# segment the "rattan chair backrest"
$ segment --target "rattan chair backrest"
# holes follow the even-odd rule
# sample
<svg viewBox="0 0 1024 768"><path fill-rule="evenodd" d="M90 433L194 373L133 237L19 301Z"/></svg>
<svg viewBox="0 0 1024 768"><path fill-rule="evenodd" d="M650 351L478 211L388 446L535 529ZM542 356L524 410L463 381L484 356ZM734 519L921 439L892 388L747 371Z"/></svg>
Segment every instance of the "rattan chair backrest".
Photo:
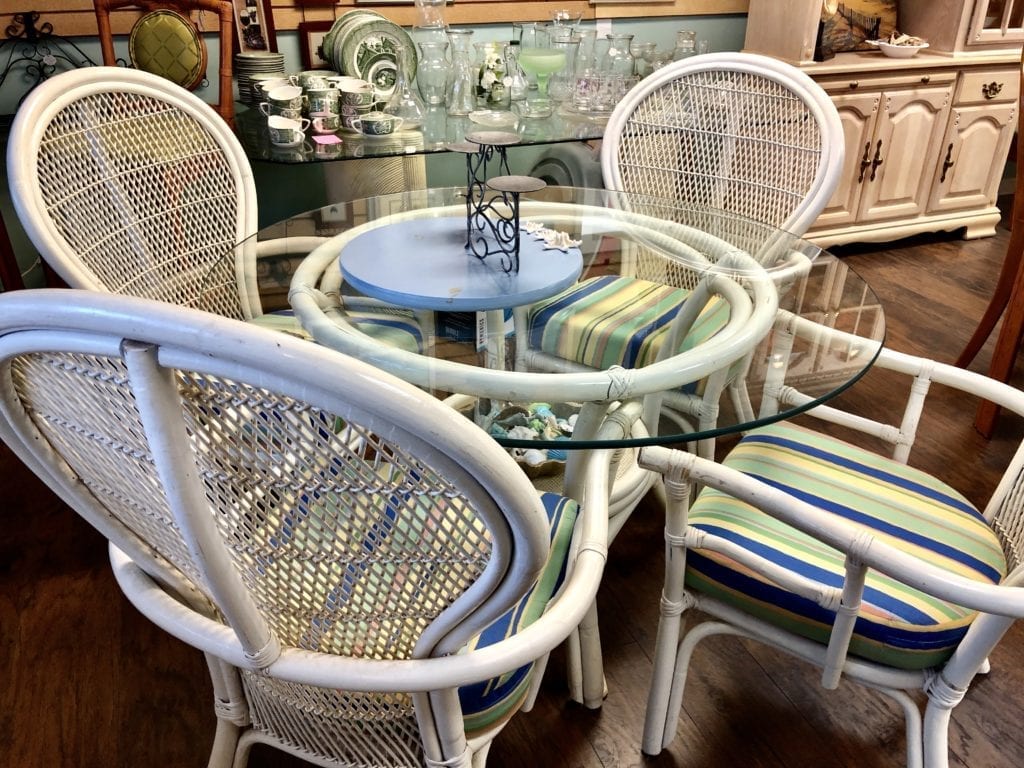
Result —
<svg viewBox="0 0 1024 768"><path fill-rule="evenodd" d="M426 393L340 353L244 323L155 301L95 292L27 289L0 296L0 437L69 504L113 543L162 589L174 596L165 629L241 669L251 718L297 723L293 743L307 743L306 748L374 763L373 752L392 742L397 754L419 744L410 691L441 689L433 668L395 666L390 663L448 656L521 598L536 580L548 556L548 521L542 502L514 461L482 430ZM506 667L494 656L480 680L523 664L513 656ZM474 662L433 658L472 680ZM565 636L541 645L534 659ZM287 716L260 708L295 709ZM588 575L595 592L600 569Z"/></svg>
<svg viewBox="0 0 1024 768"><path fill-rule="evenodd" d="M725 210L800 235L810 226L833 194L842 169L844 137L838 113L825 92L805 74L787 64L757 54L723 53L698 56L668 65L639 82L617 106L609 120L601 150L602 174L606 188L677 200L693 206Z"/></svg>
<svg viewBox="0 0 1024 768"><path fill-rule="evenodd" d="M261 314L255 282L255 256L240 248L235 258L231 250L257 230L256 192L249 161L229 126L195 95L157 75L123 68L97 67L68 72L49 79L30 94L16 115L8 144L8 171L13 203L29 237L43 257L70 286L163 300L241 319ZM216 270L233 273L226 282L210 275ZM210 290L210 285L227 282L224 290Z"/></svg>

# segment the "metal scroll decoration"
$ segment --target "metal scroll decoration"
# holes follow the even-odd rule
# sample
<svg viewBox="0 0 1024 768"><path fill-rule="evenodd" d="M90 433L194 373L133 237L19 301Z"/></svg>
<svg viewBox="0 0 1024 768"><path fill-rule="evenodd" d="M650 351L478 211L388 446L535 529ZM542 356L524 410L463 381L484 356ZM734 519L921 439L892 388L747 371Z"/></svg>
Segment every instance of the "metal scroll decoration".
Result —
<svg viewBox="0 0 1024 768"><path fill-rule="evenodd" d="M62 36L54 34L52 24L46 22L39 24L41 13L34 11L25 11L13 14L12 23L5 28L5 38L0 41L0 88L4 87L10 77L14 83L14 74L20 72L20 81L27 87L18 101L19 106L28 93L40 83L58 72L96 64L77 45Z"/></svg>
<svg viewBox="0 0 1024 768"><path fill-rule="evenodd" d="M466 153L467 182L466 201L466 250L483 262L490 256L498 257L501 268L507 274L519 274L520 237L519 204L520 194L538 191L546 186L545 181L532 177L511 175L506 148L519 142L519 137L513 133L488 131L468 134L465 142L450 145L449 149ZM487 179L487 169L496 161L499 175Z"/></svg>

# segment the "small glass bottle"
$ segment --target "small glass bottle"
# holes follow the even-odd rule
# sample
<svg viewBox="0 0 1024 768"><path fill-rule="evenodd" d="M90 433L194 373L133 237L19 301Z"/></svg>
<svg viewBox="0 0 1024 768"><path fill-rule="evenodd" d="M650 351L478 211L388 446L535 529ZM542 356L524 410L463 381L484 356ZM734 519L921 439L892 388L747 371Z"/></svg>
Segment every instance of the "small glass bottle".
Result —
<svg viewBox="0 0 1024 768"><path fill-rule="evenodd" d="M678 31L676 35L676 41L672 56L672 60L676 61L696 55L696 31L684 29Z"/></svg>
<svg viewBox="0 0 1024 768"><path fill-rule="evenodd" d="M473 29L449 29L448 34L451 56L451 70L448 83L447 102L448 115L469 115L476 107L477 70L473 60L472 41Z"/></svg>
<svg viewBox="0 0 1024 768"><path fill-rule="evenodd" d="M382 111L402 118L402 130L415 129L422 126L426 112L425 106L419 95L411 85L407 74L408 70L405 51L399 47L398 54L396 80L391 94L384 106Z"/></svg>

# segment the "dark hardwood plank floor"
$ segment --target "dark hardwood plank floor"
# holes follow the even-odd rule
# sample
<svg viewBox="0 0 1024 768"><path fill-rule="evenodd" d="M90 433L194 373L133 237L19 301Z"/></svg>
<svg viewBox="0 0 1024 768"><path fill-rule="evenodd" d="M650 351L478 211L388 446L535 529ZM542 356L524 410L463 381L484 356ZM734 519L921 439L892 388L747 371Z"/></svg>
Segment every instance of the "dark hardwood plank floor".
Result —
<svg viewBox="0 0 1024 768"><path fill-rule="evenodd" d="M202 657L147 622L121 596L109 571L104 543L0 445L0 496L5 524L0 556L0 765L24 768L143 766L198 766L206 763L214 728L210 687ZM599 602L610 694L600 712L565 703L562 661L556 653L535 710L516 716L491 749L491 768L514 766L608 768L643 765L688 768L708 766L850 766L888 768L904 764L903 716L885 698L847 683L830 693L817 686L817 671L788 661L775 652L740 640L709 640L697 653L676 741L659 758L642 758L639 744L656 622L661 573L661 522L654 506L643 505L614 544ZM949 235L927 236L884 246L845 247L840 254L872 283L885 307L891 347L953 361L982 313L1002 259L1008 233L1001 229L995 238L964 242ZM976 683L954 715L951 741L954 766L1008 768L1024 764L1024 737L1017 726L1024 715L1024 629L1015 627L992 658L993 672ZM989 442L971 429L974 402L947 398L928 416L941 426L925 453L925 467L942 473L977 503L987 497L1022 427L1005 419ZM887 398L885 377L870 375L842 397L864 408ZM254 768L302 764L273 750L256 748L251 764ZM984 371L991 354L991 341L973 366Z"/></svg>

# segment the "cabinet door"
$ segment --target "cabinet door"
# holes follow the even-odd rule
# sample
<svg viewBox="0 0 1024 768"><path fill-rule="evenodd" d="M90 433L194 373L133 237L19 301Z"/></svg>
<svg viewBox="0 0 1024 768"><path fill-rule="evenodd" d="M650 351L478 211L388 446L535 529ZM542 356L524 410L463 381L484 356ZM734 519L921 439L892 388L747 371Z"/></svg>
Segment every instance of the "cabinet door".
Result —
<svg viewBox="0 0 1024 768"><path fill-rule="evenodd" d="M879 92L866 92L854 94L836 94L831 98L837 108L843 128L845 148L843 167L838 185L831 199L814 224L815 228L836 226L856 221L863 181L866 177L872 152L872 139L881 96Z"/></svg>
<svg viewBox="0 0 1024 768"><path fill-rule="evenodd" d="M924 213L930 197L929 193L935 174L935 161L940 141L944 135L952 92L952 85L888 91L882 94L882 103L873 140L871 166L867 171L861 203L860 221L871 221L891 218L916 216Z"/></svg>
<svg viewBox="0 0 1024 768"><path fill-rule="evenodd" d="M1006 157L1015 127L1015 106L1008 104L961 106L953 109L949 127L941 145L935 183L929 205L929 211L939 212L988 206L995 203Z"/></svg>

